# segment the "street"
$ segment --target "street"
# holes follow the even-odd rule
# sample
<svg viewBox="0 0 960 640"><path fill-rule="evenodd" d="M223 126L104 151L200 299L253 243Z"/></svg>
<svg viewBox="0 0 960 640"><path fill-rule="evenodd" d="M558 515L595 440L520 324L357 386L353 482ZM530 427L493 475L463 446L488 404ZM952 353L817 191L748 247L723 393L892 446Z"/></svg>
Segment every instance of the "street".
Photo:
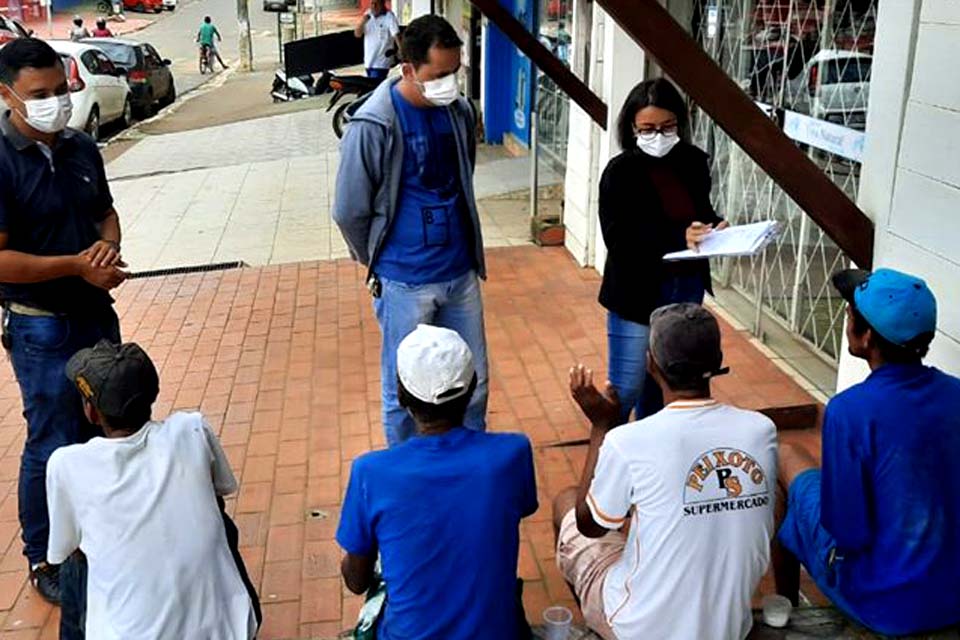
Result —
<svg viewBox="0 0 960 640"><path fill-rule="evenodd" d="M235 0L182 0L175 12L164 14L152 25L127 37L133 40L148 42L155 46L161 55L173 61L171 68L174 74L179 95L183 95L210 79L211 75L200 75L198 67L198 50L195 42L197 31L204 17L209 15L223 37L223 41L219 48L221 56L228 65L238 62L238 26ZM256 69L274 69L278 64L278 56L276 26L276 14L263 12L260 2L250 2L250 15L252 44Z"/></svg>

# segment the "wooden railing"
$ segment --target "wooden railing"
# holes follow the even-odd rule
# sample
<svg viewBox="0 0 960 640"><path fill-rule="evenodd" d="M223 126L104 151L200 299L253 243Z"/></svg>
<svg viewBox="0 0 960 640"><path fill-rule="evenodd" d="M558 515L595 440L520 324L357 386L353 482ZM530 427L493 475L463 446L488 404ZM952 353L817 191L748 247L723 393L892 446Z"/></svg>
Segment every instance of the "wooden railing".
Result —
<svg viewBox="0 0 960 640"><path fill-rule="evenodd" d="M872 265L874 227L872 222L829 177L788 138L753 102L656 0L595 0L602 7L720 127L797 203L858 266L869 269ZM517 20L495 0L470 0L474 5L601 127L607 128L608 106L545 47Z"/></svg>

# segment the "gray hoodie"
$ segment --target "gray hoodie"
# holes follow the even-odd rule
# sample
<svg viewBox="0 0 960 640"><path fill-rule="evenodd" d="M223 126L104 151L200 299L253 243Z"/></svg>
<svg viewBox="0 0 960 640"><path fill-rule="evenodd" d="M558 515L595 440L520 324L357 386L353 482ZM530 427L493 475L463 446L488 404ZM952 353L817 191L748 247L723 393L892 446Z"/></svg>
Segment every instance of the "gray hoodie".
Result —
<svg viewBox="0 0 960 640"><path fill-rule="evenodd" d="M391 96L391 88L399 80L389 80L380 85L350 121L340 147L340 161L332 217L339 228L354 259L371 269L375 264L394 219L401 185L404 152L403 135ZM479 277L486 276L480 222L473 189L473 174L476 153L475 134L475 113L467 98L461 98L447 108L451 115L459 156L459 170L464 197L473 227L474 251Z"/></svg>

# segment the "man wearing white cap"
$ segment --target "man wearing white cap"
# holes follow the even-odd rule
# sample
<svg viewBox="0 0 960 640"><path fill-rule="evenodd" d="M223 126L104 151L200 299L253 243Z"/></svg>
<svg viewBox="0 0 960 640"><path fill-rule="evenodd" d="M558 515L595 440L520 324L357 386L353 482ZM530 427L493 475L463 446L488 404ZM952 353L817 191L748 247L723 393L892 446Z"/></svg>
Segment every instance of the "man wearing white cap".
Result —
<svg viewBox="0 0 960 640"><path fill-rule="evenodd" d="M378 553L387 592L385 611L377 629L379 638L427 639L431 638L508 640L518 637L519 604L515 594L520 520L534 513L538 506L531 445L523 434L483 433L462 427L477 380L472 354L465 341L453 330L421 324L400 343L397 352L398 392L400 403L413 417L418 435L392 448L368 453L354 460L336 538L347 554L341 567L345 583L353 593L365 593L372 585Z"/></svg>

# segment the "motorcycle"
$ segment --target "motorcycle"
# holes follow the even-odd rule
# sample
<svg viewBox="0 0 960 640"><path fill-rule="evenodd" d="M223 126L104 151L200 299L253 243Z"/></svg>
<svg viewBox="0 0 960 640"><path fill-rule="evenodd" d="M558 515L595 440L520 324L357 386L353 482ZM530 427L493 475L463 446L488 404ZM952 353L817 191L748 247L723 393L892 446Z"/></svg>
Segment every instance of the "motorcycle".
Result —
<svg viewBox="0 0 960 640"><path fill-rule="evenodd" d="M339 105L333 115L333 127L336 137L342 138L345 125L349 122L349 119L382 81L378 79L373 79L357 75L348 76L332 76L329 81L329 86L334 92L327 109L329 113L344 96L352 95L356 97Z"/></svg>
<svg viewBox="0 0 960 640"><path fill-rule="evenodd" d="M314 77L309 74L292 77L288 79L284 70L280 69L275 72L271 89L271 96L275 103L291 101L322 94L327 90L329 79L328 73L324 73L319 80L315 82Z"/></svg>
<svg viewBox="0 0 960 640"><path fill-rule="evenodd" d="M320 95L332 91L333 93L326 111L335 110L333 116L333 129L338 138L342 138L344 127L351 117L382 80L368 78L361 75L339 75L330 71L324 71L316 81L311 74L287 78L284 69L278 69L274 75L271 91L271 97L275 103L292 101ZM348 96L355 96L344 103L343 99Z"/></svg>

